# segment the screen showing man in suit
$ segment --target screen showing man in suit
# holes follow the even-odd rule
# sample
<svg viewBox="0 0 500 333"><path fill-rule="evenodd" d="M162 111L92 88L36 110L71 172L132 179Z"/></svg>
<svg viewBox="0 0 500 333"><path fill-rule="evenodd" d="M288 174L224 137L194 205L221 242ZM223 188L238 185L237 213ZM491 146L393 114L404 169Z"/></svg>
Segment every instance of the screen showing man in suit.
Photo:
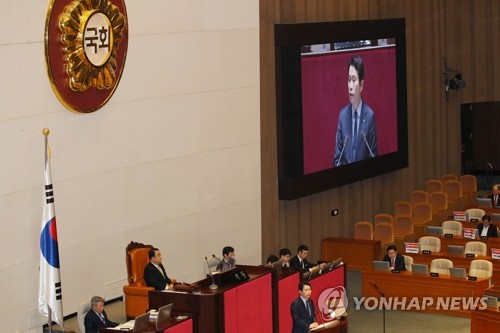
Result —
<svg viewBox="0 0 500 333"><path fill-rule="evenodd" d="M312 328L319 326L316 320L315 307L313 303L310 299L312 291L311 286L308 282L301 282L298 286L299 292L299 296L291 304L290 308L293 324L292 333L303 333L307 332Z"/></svg>
<svg viewBox="0 0 500 333"><path fill-rule="evenodd" d="M164 267L162 263L162 258L161 253L158 248L152 248L149 252L149 258L150 262L145 266L144 276L147 286L152 287L159 291L171 288L174 288L171 280L168 276Z"/></svg>
<svg viewBox="0 0 500 333"><path fill-rule="evenodd" d="M337 129L335 149L333 163L334 167L343 165L375 157L378 153L377 144L377 138L374 112L365 102L361 96L365 84L364 73L364 63L360 56L355 55L350 60L348 64L348 92L350 103L340 111Z"/></svg>
<svg viewBox="0 0 500 333"><path fill-rule="evenodd" d="M394 245L389 245L386 250L386 255L384 256L383 261L385 261L389 262L389 266L391 270L402 271L406 271L404 256L398 253L397 251L397 247Z"/></svg>

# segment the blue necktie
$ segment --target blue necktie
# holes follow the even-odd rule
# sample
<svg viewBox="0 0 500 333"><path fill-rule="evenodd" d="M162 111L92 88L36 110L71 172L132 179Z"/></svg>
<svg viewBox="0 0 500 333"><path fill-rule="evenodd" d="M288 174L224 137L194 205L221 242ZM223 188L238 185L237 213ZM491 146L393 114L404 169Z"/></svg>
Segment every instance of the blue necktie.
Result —
<svg viewBox="0 0 500 333"><path fill-rule="evenodd" d="M309 315L311 318L311 310L309 305L309 301L306 301L306 307Z"/></svg>
<svg viewBox="0 0 500 333"><path fill-rule="evenodd" d="M355 121L354 126L353 139L352 143L353 151L353 156L352 161L356 161L356 149L358 141L358 114L356 110L355 109L354 115Z"/></svg>

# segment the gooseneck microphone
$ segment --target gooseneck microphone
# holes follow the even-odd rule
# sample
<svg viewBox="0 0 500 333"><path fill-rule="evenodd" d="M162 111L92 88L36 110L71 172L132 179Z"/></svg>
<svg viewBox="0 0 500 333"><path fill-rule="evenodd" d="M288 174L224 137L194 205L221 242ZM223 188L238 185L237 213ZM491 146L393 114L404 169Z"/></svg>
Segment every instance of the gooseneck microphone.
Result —
<svg viewBox="0 0 500 333"><path fill-rule="evenodd" d="M362 136L365 143L368 149L369 149L370 157L374 158L375 157L368 143L366 137L366 133L365 135L364 131L362 131Z"/></svg>
<svg viewBox="0 0 500 333"><path fill-rule="evenodd" d="M346 135L343 141L343 144L340 155L339 156L336 166L339 166L341 162L342 156L345 149L346 144L349 138L349 135Z"/></svg>
<svg viewBox="0 0 500 333"><path fill-rule="evenodd" d="M207 265L207 267L210 273L210 275L212 279L212 283L209 287L209 289L213 290L217 290L219 288L215 283L213 274L210 268L210 266L208 262L208 258L206 256L205 258Z"/></svg>

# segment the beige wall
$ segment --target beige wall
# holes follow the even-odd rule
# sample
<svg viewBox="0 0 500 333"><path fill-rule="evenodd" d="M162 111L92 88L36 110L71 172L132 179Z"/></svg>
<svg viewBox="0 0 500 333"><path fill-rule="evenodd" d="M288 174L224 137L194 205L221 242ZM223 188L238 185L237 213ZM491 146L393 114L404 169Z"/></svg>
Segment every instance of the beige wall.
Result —
<svg viewBox="0 0 500 333"><path fill-rule="evenodd" d="M106 286L126 279L124 249L131 240L154 244L162 250L169 275L182 281L193 281L203 276L203 256L213 253L219 254L223 245L234 245L239 263L260 264L261 250L259 100L258 5L256 0L232 1L126 0L129 19L129 47L125 70L115 95L103 109L93 114L78 115L65 110L53 94L45 70L43 34L48 1L24 1L4 0L0 4L0 151L3 156L0 169L0 218L2 222L0 274L1 295L0 320L3 332L38 332L40 317L36 314L38 291L39 234L41 225L43 170L43 127L51 128L52 167L61 261L64 315L75 313L79 300L97 294L105 296L114 294Z"/></svg>
<svg viewBox="0 0 500 333"><path fill-rule="evenodd" d="M293 252L300 243L310 244L312 259L321 259L321 239L329 236L352 237L355 222L363 220L372 221L375 214L383 212L392 212L394 202L398 200L408 200L411 190L424 188L426 180L440 176L445 173L460 173L460 103L500 100L500 14L500 0L335 0L283 0L271 1L261 0L260 14L261 76L261 137L262 207L262 227L263 257L278 251L280 247L289 246ZM404 169L292 201L279 201L277 191L276 124L275 109L273 24L278 23L332 21L388 18L406 18L408 102L408 117L409 167ZM445 100L443 71L445 62L451 67L462 71L467 85L465 89L450 94L449 102ZM330 210L340 208L340 216L330 217Z"/></svg>

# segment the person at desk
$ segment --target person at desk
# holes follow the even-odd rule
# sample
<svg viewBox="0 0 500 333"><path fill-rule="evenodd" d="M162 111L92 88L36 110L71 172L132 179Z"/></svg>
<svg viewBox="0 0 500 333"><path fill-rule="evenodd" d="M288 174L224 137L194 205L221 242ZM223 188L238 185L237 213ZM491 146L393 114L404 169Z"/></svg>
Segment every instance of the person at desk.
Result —
<svg viewBox="0 0 500 333"><path fill-rule="evenodd" d="M159 291L171 288L173 287L172 280L168 276L164 267L162 264L162 258L161 253L158 248L152 248L149 252L149 263L145 266L144 276L147 286L152 287Z"/></svg>
<svg viewBox="0 0 500 333"><path fill-rule="evenodd" d="M272 267L274 262L276 262L280 259L277 256L272 254L271 256L270 254L268 258L267 258L265 266L270 267Z"/></svg>
<svg viewBox="0 0 500 333"><path fill-rule="evenodd" d="M397 251L397 247L394 245L389 245L386 249L386 254L383 259L383 261L385 261L389 262L390 268L391 270L402 271L406 271L404 256L398 253Z"/></svg>
<svg viewBox="0 0 500 333"><path fill-rule="evenodd" d="M291 251L290 249L286 248L282 248L279 252L280 259L279 259L282 263L282 267L290 267Z"/></svg>
<svg viewBox="0 0 500 333"><path fill-rule="evenodd" d="M294 267L299 268L306 271L307 271L315 266L312 263L308 262L306 258L307 258L309 253L309 249L308 246L304 245L300 245L297 250L297 255L290 259L290 267Z"/></svg>
<svg viewBox="0 0 500 333"><path fill-rule="evenodd" d="M482 218L482 223L478 224L477 228L478 230L478 236L497 237L498 237L498 231L496 226L492 224L491 223L491 216L485 214Z"/></svg>
<svg viewBox="0 0 500 333"><path fill-rule="evenodd" d="M225 246L222 251L223 257L223 258L219 263L217 266L217 270L219 270L223 272L226 271L235 266L236 261L235 258L234 248L230 246Z"/></svg>
<svg viewBox="0 0 500 333"><path fill-rule="evenodd" d="M313 303L310 299L311 293L312 292L311 285L307 282L302 282L298 284L299 293L299 297L297 298L291 303L290 310L293 322L292 333L303 333L308 332L312 328L317 327L315 307Z"/></svg>
<svg viewBox="0 0 500 333"><path fill-rule="evenodd" d="M106 312L104 310L104 298L97 296L91 297L91 308L84 318L85 333L98 333L101 328L110 328L118 326L119 324L108 319Z"/></svg>
<svg viewBox="0 0 500 333"><path fill-rule="evenodd" d="M500 198L499 189L499 185L493 185L492 190L492 194L488 196L492 203L492 207L495 208L500 208Z"/></svg>

